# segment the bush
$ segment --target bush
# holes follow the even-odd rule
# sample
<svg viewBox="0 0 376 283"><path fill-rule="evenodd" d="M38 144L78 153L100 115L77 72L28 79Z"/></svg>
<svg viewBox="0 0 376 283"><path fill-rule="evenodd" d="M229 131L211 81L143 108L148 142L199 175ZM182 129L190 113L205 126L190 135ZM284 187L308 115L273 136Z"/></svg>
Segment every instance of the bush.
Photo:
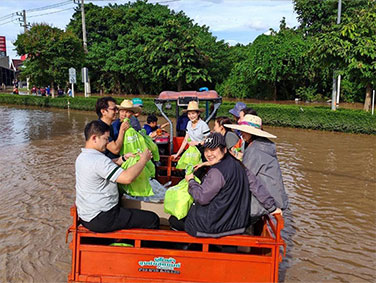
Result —
<svg viewBox="0 0 376 283"><path fill-rule="evenodd" d="M360 110L339 109L336 111L331 111L329 107L268 104L248 104L247 106L255 109L265 125L311 129L333 131L368 134L376 135L376 117L367 112ZM0 104L9 104L45 107L67 108L80 110L95 111L95 105L98 97L91 97L87 98L79 97L73 98L67 97L57 98L33 96L5 94L0 94ZM159 111L155 105L153 98L143 98L144 105L143 112L145 115L152 114L159 114ZM224 101L217 113L217 116L228 115L228 111L234 106L234 102ZM175 104L172 102L172 108L165 111L168 116L175 117ZM119 105L124 98L115 98Z"/></svg>

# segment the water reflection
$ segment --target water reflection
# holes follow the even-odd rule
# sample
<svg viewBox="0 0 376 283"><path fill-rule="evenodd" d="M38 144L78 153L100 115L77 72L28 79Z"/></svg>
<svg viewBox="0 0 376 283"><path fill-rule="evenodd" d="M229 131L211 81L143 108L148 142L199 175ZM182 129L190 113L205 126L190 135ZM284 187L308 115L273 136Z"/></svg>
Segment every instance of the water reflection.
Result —
<svg viewBox="0 0 376 283"><path fill-rule="evenodd" d="M375 189L376 138L372 136L346 134L282 128L267 128L266 130L278 136L277 143L278 154L287 192L290 199L290 209L284 213L285 225L283 236L287 243L287 255L280 267L280 278L286 282L307 281L375 281L376 238L375 213L376 204ZM96 117L94 113L68 110L42 110L30 108L0 106L0 163L1 175L0 190L2 201L0 205L0 265L0 282L34 281L38 282L65 281L70 268L70 251L64 241L65 232L71 221L68 209L74 201L74 162L84 142L82 130L85 124ZM146 117L140 117L142 125Z"/></svg>

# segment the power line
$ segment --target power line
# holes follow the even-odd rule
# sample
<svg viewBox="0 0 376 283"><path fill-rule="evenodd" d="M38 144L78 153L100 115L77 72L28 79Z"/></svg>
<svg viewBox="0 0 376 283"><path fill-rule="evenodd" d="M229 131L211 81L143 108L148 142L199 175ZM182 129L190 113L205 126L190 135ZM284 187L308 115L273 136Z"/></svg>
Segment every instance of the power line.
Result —
<svg viewBox="0 0 376 283"><path fill-rule="evenodd" d="M0 16L0 21L3 20L5 20L9 18L14 16L15 14L16 13L11 13L11 14L1 17Z"/></svg>
<svg viewBox="0 0 376 283"><path fill-rule="evenodd" d="M46 13L36 15L30 16L28 16L28 18L37 17L41 16L46 15L57 13L65 11L72 9L74 8L72 7L69 8L60 10Z"/></svg>
<svg viewBox="0 0 376 283"><path fill-rule="evenodd" d="M70 0L68 1L60 2L58 3L45 6L37 8L29 9L25 11L29 12L33 12L38 11L48 10L62 6L68 5L69 4L73 2Z"/></svg>
<svg viewBox="0 0 376 283"><path fill-rule="evenodd" d="M65 1L54 4L53 4L36 8L34 8L26 10L28 12L34 12L39 11L48 10L59 7L67 5L73 3L72 0ZM0 21L6 20L16 15L16 14L22 12L20 11L19 11L0 17ZM7 23L9 23L8 21ZM5 24L4 22L3 24Z"/></svg>
<svg viewBox="0 0 376 283"><path fill-rule="evenodd" d="M10 23L16 23L13 21L17 20L15 19L12 20L7 22L1 23L0 22L0 26Z"/></svg>
<svg viewBox="0 0 376 283"><path fill-rule="evenodd" d="M34 12L38 12L46 10L50 10L55 8L64 6L70 4L76 4L71 0L67 0L69 1L65 1L54 4L26 10L26 11L30 13ZM14 23L15 18L11 20L6 22L1 22L9 19L15 16L20 16L17 14L22 12L16 12L0 17L0 26L10 23ZM41 14L29 16L28 18L38 17L40 16L52 14L61 12L73 9L73 7L68 8L60 10ZM86 0L89 2L118 2L119 0ZM155 3L161 3L159 4L181 1L179 0L173 0L155 1L151 0ZM125 1L129 2L129 0L120 0L121 1Z"/></svg>

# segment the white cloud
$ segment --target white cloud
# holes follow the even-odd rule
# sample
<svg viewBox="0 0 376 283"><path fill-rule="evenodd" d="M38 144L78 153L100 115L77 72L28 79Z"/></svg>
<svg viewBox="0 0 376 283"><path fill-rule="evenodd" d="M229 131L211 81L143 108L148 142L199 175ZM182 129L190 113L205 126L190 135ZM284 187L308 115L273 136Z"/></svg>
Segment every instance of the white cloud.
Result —
<svg viewBox="0 0 376 283"><path fill-rule="evenodd" d="M238 43L240 43L236 40L226 40L225 42L229 44L230 46L234 46Z"/></svg>
<svg viewBox="0 0 376 283"><path fill-rule="evenodd" d="M268 0L183 0L163 3L164 0L160 0L161 4L166 5L177 12L183 10L187 16L193 19L196 24L208 26L211 32L215 34L219 40L223 39L232 44L241 43L246 44L255 38L255 34L260 34L267 31L271 28L278 30L280 21L285 16L288 27L297 26L296 16L293 11L293 4L291 0L280 0L276 1ZM21 1L13 0L7 0L0 3L0 35L5 35L8 41L7 52L12 58L16 56L11 42L16 40L18 34L23 32L23 28L19 26L18 17L13 16L13 23L9 23L2 25L4 22L1 18L13 12L43 7L64 2L61 0L52 0L48 1L34 0L25 0ZM27 13L27 21L31 23L39 22L44 22L63 29L69 22L74 11L73 10L74 5L73 2L66 5L45 11L36 11ZM95 1L94 4L103 6L108 3L105 1ZM128 2L127 0L119 1L118 4L123 4ZM59 11L59 13L44 15L42 14ZM153 3L159 2L156 0L149 1ZM60 11L68 8L72 9L65 11ZM90 2L90 0L85 0L85 2Z"/></svg>

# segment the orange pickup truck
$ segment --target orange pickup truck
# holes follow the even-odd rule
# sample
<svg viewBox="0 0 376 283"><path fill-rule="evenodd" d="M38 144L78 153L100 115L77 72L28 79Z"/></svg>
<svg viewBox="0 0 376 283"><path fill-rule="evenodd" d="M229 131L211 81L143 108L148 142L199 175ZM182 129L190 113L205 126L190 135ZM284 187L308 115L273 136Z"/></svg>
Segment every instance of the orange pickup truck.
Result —
<svg viewBox="0 0 376 283"><path fill-rule="evenodd" d="M184 232L173 231L167 226L162 226L160 230L134 229L120 230L108 233L98 233L92 232L80 225L77 214L76 207L72 206L71 211L73 223L67 232L66 241L71 233L71 241L69 246L72 251L72 260L71 271L68 277L68 282L219 282L278 282L278 268L282 258L280 251L281 246L286 250L285 243L281 237L284 221L280 214L274 215L272 219L265 216L262 236L241 235L235 235L218 238L199 238L193 237ZM155 101L157 107L169 122L171 131L168 142L165 146L167 155L161 155L161 164L156 168L158 181L163 184L169 181L174 185L180 181L179 174L174 174L175 169L174 163L171 159L171 154L177 151L181 144L182 138L173 137L172 123L162 110L165 103L176 103L176 118L179 114L178 107L186 105L192 99L206 103L207 122L212 118L220 105L222 100L214 90L205 92L162 92ZM208 116L209 102L214 105L212 113Z"/></svg>

